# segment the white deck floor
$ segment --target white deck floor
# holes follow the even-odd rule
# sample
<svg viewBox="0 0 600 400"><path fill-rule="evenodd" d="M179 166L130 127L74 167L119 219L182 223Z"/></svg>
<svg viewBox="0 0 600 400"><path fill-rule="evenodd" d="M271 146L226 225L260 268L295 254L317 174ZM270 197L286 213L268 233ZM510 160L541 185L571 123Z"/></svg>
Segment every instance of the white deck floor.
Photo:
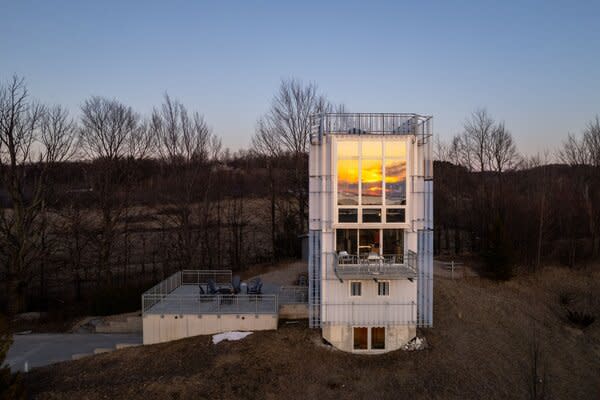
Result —
<svg viewBox="0 0 600 400"><path fill-rule="evenodd" d="M180 315L193 314L199 315L206 314L277 314L277 298L265 292L263 296L248 296L244 294L237 295L215 296L200 296L198 285L181 285L165 297L159 300L144 312L147 314L182 314Z"/></svg>

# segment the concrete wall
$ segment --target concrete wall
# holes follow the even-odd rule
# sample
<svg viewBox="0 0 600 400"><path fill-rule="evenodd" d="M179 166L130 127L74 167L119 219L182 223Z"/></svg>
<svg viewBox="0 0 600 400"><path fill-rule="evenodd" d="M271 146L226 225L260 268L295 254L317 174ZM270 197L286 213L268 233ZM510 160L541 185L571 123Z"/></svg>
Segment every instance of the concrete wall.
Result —
<svg viewBox="0 0 600 400"><path fill-rule="evenodd" d="M143 344L152 344L171 341L193 336L202 335L209 335L229 331L245 331L276 330L278 325L278 316L266 314L236 314L218 315L212 314L206 315L172 315L148 314L143 317Z"/></svg>
<svg viewBox="0 0 600 400"><path fill-rule="evenodd" d="M308 319L308 304L282 304L279 308L279 318L284 319Z"/></svg>
<svg viewBox="0 0 600 400"><path fill-rule="evenodd" d="M322 328L322 334L324 339L339 350L355 353L366 354L379 354L396 350L416 336L416 325L401 325L385 326L386 330L386 341L384 350L353 350L353 326L345 325L327 325ZM370 329L369 331L369 348L370 346Z"/></svg>

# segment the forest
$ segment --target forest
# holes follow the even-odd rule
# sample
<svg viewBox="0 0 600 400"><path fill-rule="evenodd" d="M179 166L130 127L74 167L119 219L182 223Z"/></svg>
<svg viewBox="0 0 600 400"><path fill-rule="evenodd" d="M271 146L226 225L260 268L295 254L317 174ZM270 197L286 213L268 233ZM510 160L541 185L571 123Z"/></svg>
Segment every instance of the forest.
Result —
<svg viewBox="0 0 600 400"><path fill-rule="evenodd" d="M146 116L115 99L93 96L83 101L77 116L63 106L38 103L28 92L25 80L16 76L0 85L0 306L8 315L31 310L104 314L136 309L141 291L178 269L230 269L240 272L253 265L300 257L301 239L307 228L309 116L325 112L345 112L345 104L331 104L316 84L284 79L264 115L258 117L249 148L233 152L223 147L219 138L199 111L193 111L169 95ZM488 110L481 108L466 116L463 131L447 142L434 138L434 232L436 257L474 260L483 274L502 281L550 265L579 268L597 264L600 253L600 118L593 115L583 132L566 134L561 148L534 155L521 154L506 122L496 121Z"/></svg>

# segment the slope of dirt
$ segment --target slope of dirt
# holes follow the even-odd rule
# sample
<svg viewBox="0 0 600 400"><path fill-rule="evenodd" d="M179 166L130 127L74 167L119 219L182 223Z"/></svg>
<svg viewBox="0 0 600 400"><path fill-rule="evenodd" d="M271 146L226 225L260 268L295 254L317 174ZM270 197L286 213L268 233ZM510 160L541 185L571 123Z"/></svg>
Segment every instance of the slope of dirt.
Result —
<svg viewBox="0 0 600 400"><path fill-rule="evenodd" d="M343 398L492 399L529 398L532 379L532 350L534 341L539 343L538 393L544 391L547 398L574 399L600 398L600 320L581 330L566 319L565 306L567 301L600 317L598 301L593 297L599 293L598 274L551 269L539 275L501 284L475 278L452 280L441 278L435 280L435 327L421 332L430 344L429 349L417 352L398 351L379 356L357 356L336 351L322 344L318 331L310 330L303 324L282 324L278 331L254 333L242 341L211 344L211 337L196 337L175 342L128 349L34 370L25 377L32 397L46 399L146 399L245 398L249 399L300 398L339 399Z"/></svg>

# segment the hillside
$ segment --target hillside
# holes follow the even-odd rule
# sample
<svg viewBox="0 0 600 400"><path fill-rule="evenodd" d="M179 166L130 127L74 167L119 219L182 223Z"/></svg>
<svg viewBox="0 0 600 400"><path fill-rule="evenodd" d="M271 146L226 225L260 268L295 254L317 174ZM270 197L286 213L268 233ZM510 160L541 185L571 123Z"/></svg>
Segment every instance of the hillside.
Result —
<svg viewBox="0 0 600 400"><path fill-rule="evenodd" d="M596 272L578 272L561 269L546 269L543 273L500 284L474 277L451 280L439 276L435 282L435 327L421 332L429 341L429 349L418 352L399 351L381 356L359 356L342 353L322 344L318 332L308 329L305 324L282 324L278 331L255 333L240 342L226 342L212 346L210 337L196 337L176 342L129 349L35 370L25 377L31 395L43 399L84 398L88 399L213 398L311 398L330 399L351 398L437 398L441 399L488 398L531 398L533 347L537 337L539 368L538 392L544 391L547 398L574 399L600 398L600 305L592 295L600 290L600 275ZM575 310L583 310L596 316L596 321L583 330L567 320L566 307Z"/></svg>

